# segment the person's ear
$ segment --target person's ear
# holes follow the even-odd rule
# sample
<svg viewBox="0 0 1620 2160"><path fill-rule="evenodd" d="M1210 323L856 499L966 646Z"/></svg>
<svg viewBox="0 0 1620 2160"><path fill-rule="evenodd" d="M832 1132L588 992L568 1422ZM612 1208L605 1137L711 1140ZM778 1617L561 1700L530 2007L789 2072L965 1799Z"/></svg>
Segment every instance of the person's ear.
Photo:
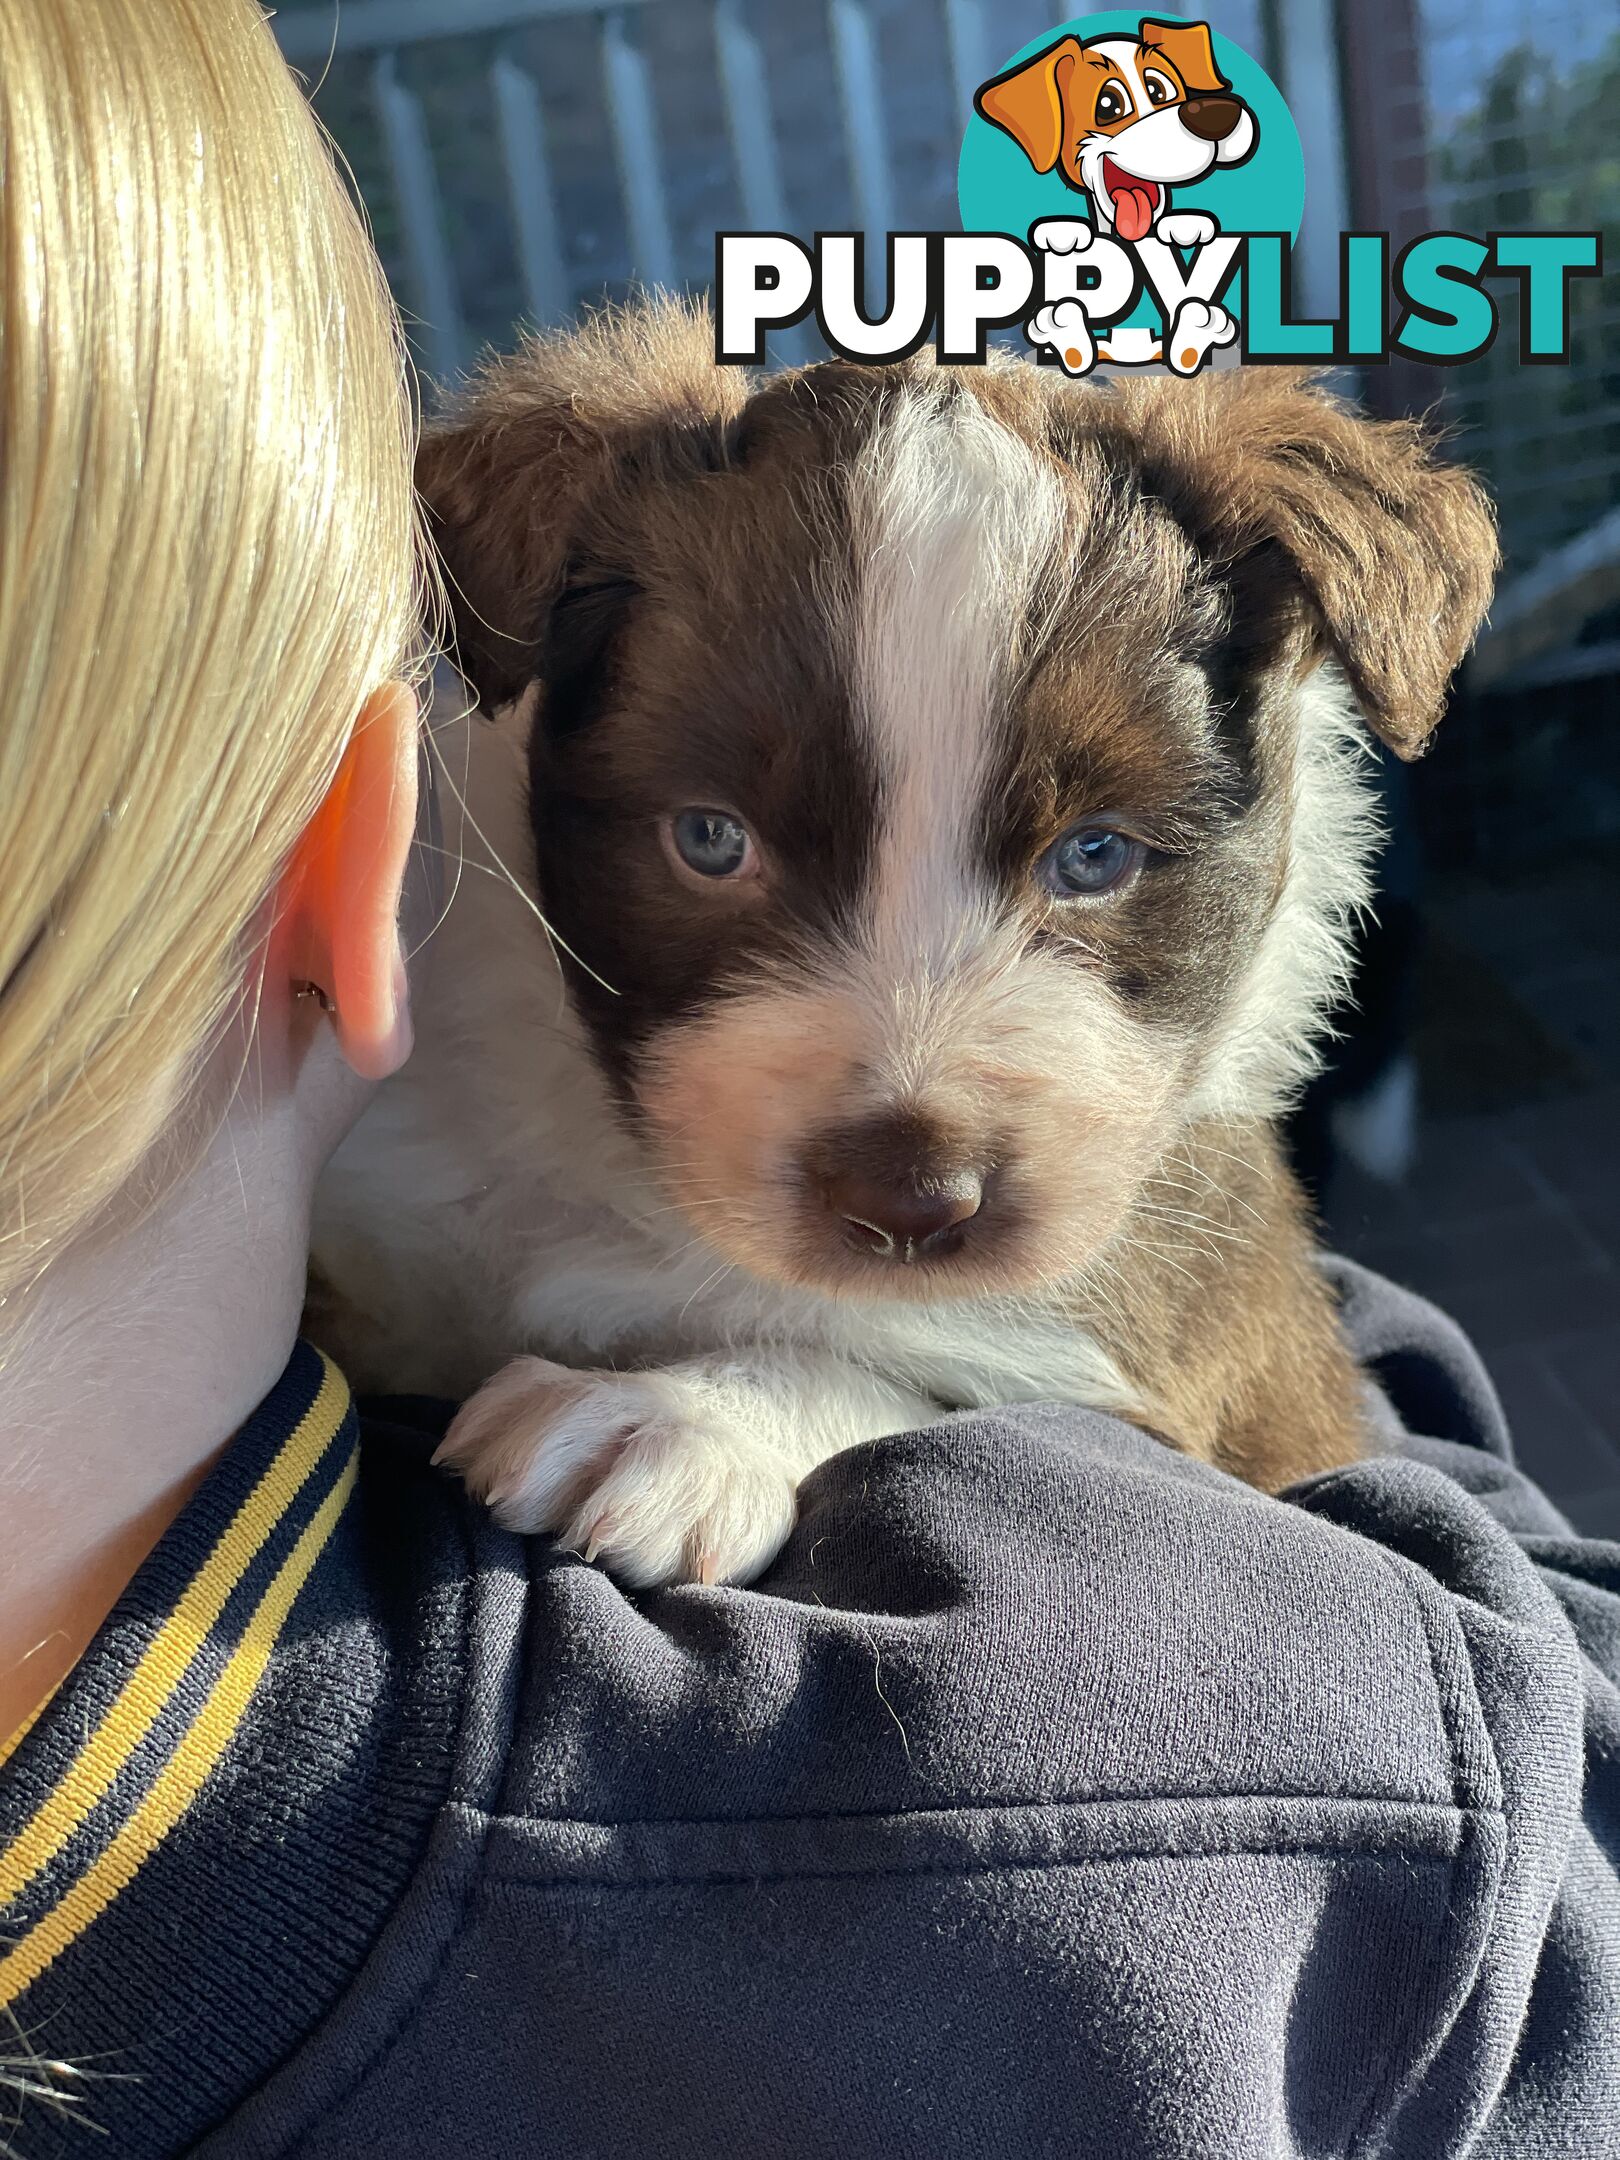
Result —
<svg viewBox="0 0 1620 2160"><path fill-rule="evenodd" d="M418 704L411 687L395 680L373 692L360 714L337 775L300 841L282 887L278 948L294 997L314 997L328 1014L344 1057L360 1078L385 1079L402 1065L411 1048L408 990L398 924L404 880L416 826L418 774Z"/></svg>

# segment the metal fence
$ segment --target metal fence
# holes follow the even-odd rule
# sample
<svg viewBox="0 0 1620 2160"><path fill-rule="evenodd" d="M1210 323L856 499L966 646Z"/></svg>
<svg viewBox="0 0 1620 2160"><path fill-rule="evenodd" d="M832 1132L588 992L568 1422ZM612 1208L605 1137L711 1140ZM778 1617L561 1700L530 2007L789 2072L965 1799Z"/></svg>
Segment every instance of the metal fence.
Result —
<svg viewBox="0 0 1620 2160"><path fill-rule="evenodd" d="M337 18L322 6L283 13L276 26L288 58L318 76L317 103L338 70L364 65L375 132L386 174L405 292L415 311L420 346L433 372L448 375L465 362L471 339L445 172L465 183L482 162L478 138L456 130L437 141L430 119L435 89L422 78L422 63L468 88L480 81L504 183L504 205L523 317L546 324L566 317L584 296L632 280L665 288L691 282L694 268L677 242L677 208L694 146L664 139L665 117L702 64L690 17L652 0L452 0L355 0ZM736 194L728 222L742 228L784 230L793 225L771 79L769 23L740 0L717 0L707 11L709 60L723 115ZM886 232L898 223L900 200L881 76L878 23L867 0L829 0L824 19L837 103L816 121L822 157L841 160L853 224L868 232ZM593 264L568 248L557 197L557 109L571 102L576 116L594 101L564 35L583 27L595 39L600 131L590 163L597 191L612 172L623 229L622 260ZM938 25L953 93L962 112L991 62L981 0L941 0ZM685 16L661 54L651 14ZM357 133L352 116L340 139L353 158ZM789 333L781 357L797 357L797 340Z"/></svg>
<svg viewBox="0 0 1620 2160"><path fill-rule="evenodd" d="M350 0L284 7L274 22L285 53L314 83L316 103L352 164L430 375L452 376L483 341L504 341L515 319L557 322L586 300L638 282L669 287L707 282L717 228L886 231L955 225L955 162L975 87L1015 49L1075 11L1057 0L822 0L804 7L731 0ZM1322 275L1336 275L1336 235L1344 188L1333 39L1311 22L1332 0L1297 0L1284 68L1304 127ZM1267 50L1262 0L1227 0L1195 12L1259 53ZM786 332L774 349L779 360L807 357L814 332ZM1308 261L1303 289L1308 302L1321 293Z"/></svg>
<svg viewBox="0 0 1620 2160"><path fill-rule="evenodd" d="M288 0L274 27L352 166L428 377L452 378L484 343L508 343L518 321L560 322L585 302L642 284L676 287L708 283L716 229L935 229L956 224L955 165L974 87L1021 45L1074 14L1068 0L438 0ZM1506 0L1219 0L1185 9L1252 50L1280 82L1300 128L1307 169L1307 212L1295 285L1306 313L1337 312L1338 233L1354 223L1393 230L1608 227L1613 261L1620 208L1612 115L1620 101L1620 0L1544 0L1532 16ZM1386 402L1444 402L1465 454L1485 469L1500 502L1510 567L1523 571L1593 527L1620 502L1620 311L1607 280L1575 289L1576 336L1568 369L1519 366L1515 292L1502 293L1503 332L1493 353L1468 368L1366 385ZM778 361L809 358L817 340L808 324L773 341Z"/></svg>
<svg viewBox="0 0 1620 2160"><path fill-rule="evenodd" d="M1606 230L1608 262L1620 261L1620 163L1616 157L1616 103L1620 98L1620 4L1615 0L1542 0L1533 12L1470 0L1422 0L1417 17L1429 156L1426 215L1433 227L1481 234L1519 229ZM1464 453L1485 468L1499 502L1511 564L1524 568L1593 526L1620 501L1620 304L1612 277L1578 281L1571 291L1572 340L1569 366L1529 369L1519 363L1519 293L1511 281L1496 289L1502 323L1496 344L1482 360L1454 372L1446 385L1448 416Z"/></svg>

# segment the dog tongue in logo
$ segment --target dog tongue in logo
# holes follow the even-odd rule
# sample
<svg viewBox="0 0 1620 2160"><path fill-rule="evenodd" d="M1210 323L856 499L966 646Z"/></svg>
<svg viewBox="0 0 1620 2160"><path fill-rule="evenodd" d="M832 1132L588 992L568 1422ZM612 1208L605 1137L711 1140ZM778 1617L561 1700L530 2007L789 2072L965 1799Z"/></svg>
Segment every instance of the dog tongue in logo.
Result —
<svg viewBox="0 0 1620 2160"><path fill-rule="evenodd" d="M1104 159L1103 174L1119 236L1128 242L1139 242L1149 234L1160 193L1158 183L1127 173L1111 159Z"/></svg>
<svg viewBox="0 0 1620 2160"><path fill-rule="evenodd" d="M1125 191L1114 199L1117 227L1122 237L1133 243L1145 239L1151 228L1154 198L1158 190L1137 187Z"/></svg>

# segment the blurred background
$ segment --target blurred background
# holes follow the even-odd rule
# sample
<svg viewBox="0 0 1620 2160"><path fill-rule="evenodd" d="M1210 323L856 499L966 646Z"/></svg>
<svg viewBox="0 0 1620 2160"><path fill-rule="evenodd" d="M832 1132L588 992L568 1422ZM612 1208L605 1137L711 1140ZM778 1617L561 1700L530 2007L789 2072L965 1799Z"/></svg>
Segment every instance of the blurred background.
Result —
<svg viewBox="0 0 1620 2160"><path fill-rule="evenodd" d="M1587 1531L1620 1536L1620 670L1620 303L1612 277L1574 281L1571 365L1520 365L1515 284L1493 280L1502 330L1483 361L1445 372L1396 362L1345 383L1378 412L1433 411L1496 495L1507 563L1494 613L1430 757L1384 774L1389 831L1379 905L1333 1064L1300 1112L1293 1140L1335 1243L1445 1304L1475 1336L1505 1398L1525 1464ZM701 288L711 277L716 229L954 229L955 174L972 89L1022 45L1074 11L1015 0L400 0L285 0L274 27L351 166L428 381L451 382L481 348L640 282ZM1220 0L1148 13L1206 20L1258 57L1285 92L1306 149L1307 205L1294 283L1305 313L1337 313L1338 235L1350 227L1391 231L1397 244L1425 230L1601 229L1611 264L1620 217L1620 0ZM812 333L789 332L773 355L784 363L814 356Z"/></svg>

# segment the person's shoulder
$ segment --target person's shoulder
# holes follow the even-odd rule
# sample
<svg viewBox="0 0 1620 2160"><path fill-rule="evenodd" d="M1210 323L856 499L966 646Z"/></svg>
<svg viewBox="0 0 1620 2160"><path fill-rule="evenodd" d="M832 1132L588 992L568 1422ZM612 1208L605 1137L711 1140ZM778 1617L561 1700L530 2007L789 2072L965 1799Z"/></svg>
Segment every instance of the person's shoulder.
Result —
<svg viewBox="0 0 1620 2160"><path fill-rule="evenodd" d="M1485 1613L1396 1544L1248 1488L1094 1412L1038 1407L955 1418L836 1456L804 1482L796 1531L758 1583L629 1591L554 1542L509 1540L510 1601L495 1565L479 1574L480 1631L509 1645L507 1695L484 1688L476 1728L502 1746L463 1750L464 1773L425 1881L435 1905L397 1939L456 1943L424 1979L418 1950L378 1967L362 2038L406 1997L416 2008L381 2077L353 2081L356 2026L335 2032L299 2092L331 2095L308 2154L510 2150L514 2122L546 2122L558 2146L693 2155L714 2149L890 2151L896 2094L928 2151L1238 2151L1257 2120L1305 2106L1333 2149L1429 2108L1413 2150L1440 2150L1500 2082L1513 2039L1456 2013L1472 1987L1524 1997L1528 1899L1559 1871L1579 1781L1580 1686L1556 1627ZM1150 2045L1177 2120L1143 2111L1142 2048ZM806 2063L815 2066L818 2107L804 2110ZM1414 1471L1429 1518L1445 1501Z"/></svg>
<svg viewBox="0 0 1620 2160"><path fill-rule="evenodd" d="M298 2123L301 2154L510 2150L514 2123L546 2122L559 2146L679 2154L734 2149L888 2151L900 2092L919 2143L933 2150L1239 2150L1256 2120L1308 2106L1325 2144L1382 2138L1418 2114L1412 2150L1458 2143L1506 2076L1548 1887L1566 1867L1581 1789L1582 1679L1567 1627L1508 1533L1453 1481L1393 1454L1286 1499L1269 1498L1115 1420L1068 1406L961 1415L836 1456L804 1482L795 1532L758 1583L629 1590L556 1542L511 1538L431 1464L444 1406L366 1404L357 1582L376 1569L402 1663L377 1663L377 1701L399 1726L401 1775L368 1835L420 1788L425 1708L401 1712L400 1674L421 1706L454 1702L452 1759L417 1877L346 2006L209 2150L237 2154L247 2122ZM1174 2133L1140 2115L1144 2031L1177 2098ZM805 2064L817 2066L817 2110L803 2109ZM1513 2014L1461 2014L1474 1995Z"/></svg>
<svg viewBox="0 0 1620 2160"><path fill-rule="evenodd" d="M578 1556L547 1546L532 1553L530 1703L517 1735L509 1791L524 1811L551 1821L663 1820L677 1845L683 1824L705 1819L917 1817L1178 1795L1182 1800L1285 1792L1329 1800L1352 1789L1448 1803L1458 1788L1450 1704L1439 1701L1438 1667L1431 1646L1457 1629L1442 1585L1333 1521L1264 1496L1112 1419L1067 1406L953 1417L834 1457L804 1483L798 1527L766 1576L748 1588L688 1585L629 1595Z"/></svg>
<svg viewBox="0 0 1620 2160"><path fill-rule="evenodd" d="M466 1595L483 1562L493 1527L456 1481L434 1466L433 1456L455 1407L431 1397L356 1397L358 1533L357 1553L375 1590L390 1587L394 1598L425 1597L453 1582Z"/></svg>
<svg viewBox="0 0 1620 2160"><path fill-rule="evenodd" d="M451 1473L436 1465L433 1457L458 1406L427 1396L370 1395L357 1398L359 1471L353 1559L359 1603L387 1633L403 1666L432 1671L437 1693L457 1700L458 1732L448 1798L480 1809L492 1805L515 1711L514 1691L529 1603L529 1584L546 1548L503 1529Z"/></svg>

